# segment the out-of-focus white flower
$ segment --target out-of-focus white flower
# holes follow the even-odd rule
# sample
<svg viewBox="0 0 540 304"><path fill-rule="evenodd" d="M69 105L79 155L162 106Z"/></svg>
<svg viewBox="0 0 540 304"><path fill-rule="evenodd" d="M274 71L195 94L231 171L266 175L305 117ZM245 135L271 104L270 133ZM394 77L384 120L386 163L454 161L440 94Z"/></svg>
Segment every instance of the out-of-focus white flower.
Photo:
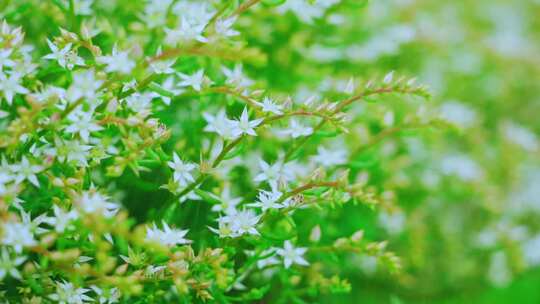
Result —
<svg viewBox="0 0 540 304"><path fill-rule="evenodd" d="M347 150L338 148L333 150L327 149L321 146L317 147L318 154L311 159L316 163L321 165L325 167L330 167L346 163L347 159Z"/></svg>
<svg viewBox="0 0 540 304"><path fill-rule="evenodd" d="M24 87L20 83L22 78L20 74L16 73L12 73L8 75L0 71L0 91L3 95L9 105L11 105L13 101L14 96L17 94L26 94L30 91Z"/></svg>
<svg viewBox="0 0 540 304"><path fill-rule="evenodd" d="M277 248L276 253L283 258L283 261L285 268L289 268L292 264L296 264L306 266L310 264L305 260L303 256L307 250L307 248L295 248L289 240L285 240L283 248Z"/></svg>
<svg viewBox="0 0 540 304"><path fill-rule="evenodd" d="M499 287L503 287L508 285L512 279L512 275L511 271L508 266L506 254L502 251L499 251L492 254L490 258L489 267L487 275L488 280L494 285Z"/></svg>
<svg viewBox="0 0 540 304"><path fill-rule="evenodd" d="M159 229L154 222L153 227L147 227L147 231L146 240L151 242L155 242L165 246L170 247L177 245L181 245L190 243L191 241L184 238L188 232L188 230L182 230L174 228L171 228L168 224L163 221L162 224L163 230Z"/></svg>
<svg viewBox="0 0 540 304"><path fill-rule="evenodd" d="M80 304L92 301L94 300L90 297L85 294L90 291L90 289L82 288L77 288L70 282L62 281L64 282L56 282L56 292L48 296L48 298L60 304Z"/></svg>
<svg viewBox="0 0 540 304"><path fill-rule="evenodd" d="M440 108L441 118L450 122L460 127L467 128L471 127L476 121L477 117L475 111L469 107L459 102L453 101L443 103Z"/></svg>
<svg viewBox="0 0 540 304"><path fill-rule="evenodd" d="M482 178L483 172L479 165L474 161L466 155L458 154L452 154L444 157L441 161L440 167L443 174L448 175L454 175L458 177L464 181L473 181Z"/></svg>
<svg viewBox="0 0 540 304"><path fill-rule="evenodd" d="M16 255L12 258L9 252L6 248L2 248L0 259L0 280L3 280L8 274L13 278L20 280L22 279L21 275L17 268L19 266L27 259L25 256L18 256Z"/></svg>
<svg viewBox="0 0 540 304"><path fill-rule="evenodd" d="M224 66L221 69L223 73L226 77L227 78L226 83L237 87L243 88L251 86L251 85L255 82L243 74L243 67L241 64L237 64L233 67L235 68L230 69Z"/></svg>
<svg viewBox="0 0 540 304"><path fill-rule="evenodd" d="M135 62L130 59L127 51L118 51L116 44L112 50L111 55L103 56L98 57L96 60L98 63L106 65L105 70L107 73L116 72L123 74L128 74L132 71L135 66Z"/></svg>
<svg viewBox="0 0 540 304"><path fill-rule="evenodd" d="M529 151L535 151L540 149L540 144L535 134L529 130L523 127L511 122L506 122L503 126L503 133L506 139L511 142L519 146L523 149Z"/></svg>
<svg viewBox="0 0 540 304"><path fill-rule="evenodd" d="M191 75L184 74L182 73L178 73L178 74L182 80L178 85L181 87L191 87L197 92L201 91L205 78L204 73L204 69L201 69Z"/></svg>

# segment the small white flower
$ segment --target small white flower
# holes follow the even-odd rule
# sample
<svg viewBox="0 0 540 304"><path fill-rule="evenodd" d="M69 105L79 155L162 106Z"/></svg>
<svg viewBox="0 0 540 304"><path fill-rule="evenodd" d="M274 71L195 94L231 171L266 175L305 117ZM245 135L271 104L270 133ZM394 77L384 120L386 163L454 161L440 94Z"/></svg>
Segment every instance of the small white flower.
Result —
<svg viewBox="0 0 540 304"><path fill-rule="evenodd" d="M461 103L453 101L449 101L441 105L440 110L441 114L441 118L450 122L460 127L467 128L471 127L475 122L477 118L476 112L471 108Z"/></svg>
<svg viewBox="0 0 540 304"><path fill-rule="evenodd" d="M104 290L94 285L90 288L97 294L98 298L97 299L100 304L109 304L118 303L121 295L119 289L115 287L111 288L107 290Z"/></svg>
<svg viewBox="0 0 540 304"><path fill-rule="evenodd" d="M291 118L289 128L284 130L282 133L286 135L290 135L291 137L296 138L303 136L308 136L312 134L313 132L313 128L308 126L304 126L300 124L297 120Z"/></svg>
<svg viewBox="0 0 540 304"><path fill-rule="evenodd" d="M89 289L81 288L77 288L70 282L62 281L64 282L56 282L56 292L48 296L51 300L55 301L60 304L80 304L92 301L94 300L85 294L91 290Z"/></svg>
<svg viewBox="0 0 540 304"><path fill-rule="evenodd" d="M181 73L178 73L178 74L182 80L178 85L182 87L186 87L190 86L196 91L201 91L205 78L204 73L204 69L201 69L192 75L189 75Z"/></svg>
<svg viewBox="0 0 540 304"><path fill-rule="evenodd" d="M182 161L178 155L175 152L173 155L173 162L169 161L168 164L171 169L173 169L173 180L183 186L187 185L188 182L193 182L194 178L190 172L195 169L198 165L191 163L186 163Z"/></svg>
<svg viewBox="0 0 540 304"><path fill-rule="evenodd" d="M88 191L83 191L81 195L76 199L76 204L82 212L92 214L100 214L105 217L109 218L113 216L117 213L120 208L118 204L109 201L109 197L100 193L92 188Z"/></svg>
<svg viewBox="0 0 540 304"><path fill-rule="evenodd" d="M16 73L12 73L11 75L7 75L0 71L0 91L3 95L9 105L12 105L13 97L17 94L26 94L30 91L24 87L20 84L21 78L20 74Z"/></svg>
<svg viewBox="0 0 540 304"><path fill-rule="evenodd" d="M192 24L188 22L187 18L182 17L178 28L172 29L165 28L166 35L165 40L167 44L172 46L176 45L181 42L187 42L195 40L204 43L208 41L208 39L202 35L207 24Z"/></svg>
<svg viewBox="0 0 540 304"><path fill-rule="evenodd" d="M283 113L283 105L277 104L270 98L268 97L264 97L263 101L261 103L257 102L255 102L257 105L261 107L263 112L269 112L278 115L282 115Z"/></svg>
<svg viewBox="0 0 540 304"><path fill-rule="evenodd" d="M221 203L222 204L217 204L213 206L211 210L215 212L222 212L228 215L232 214L236 212L236 206L240 203L242 199L240 198L235 198L231 196L230 186L226 186L223 190L221 195L219 199Z"/></svg>
<svg viewBox="0 0 540 304"><path fill-rule="evenodd" d="M18 184L25 180L27 180L37 187L39 187L39 183L36 174L44 170L44 167L40 165L31 164L25 156L23 156L20 163L11 165L10 168L13 173L15 183Z"/></svg>
<svg viewBox="0 0 540 304"><path fill-rule="evenodd" d="M226 83L235 86L242 88L248 87L252 85L254 81L250 79L243 74L243 68L241 64L236 64L234 68L230 69L224 66L221 68L223 73L226 77L227 78Z"/></svg>
<svg viewBox="0 0 540 304"><path fill-rule="evenodd" d="M209 132L214 132L218 134L225 139L229 140L235 138L234 134L235 124L233 120L228 119L226 115L225 110L221 109L215 116L206 112L203 113L203 117L208 123L204 129L204 131Z"/></svg>
<svg viewBox="0 0 540 304"><path fill-rule="evenodd" d="M7 246L12 246L16 253L20 253L24 247L29 247L37 245L37 241L35 240L34 235L32 231L32 222L21 222L13 220L7 220L2 226L2 238L0 241L1 244Z"/></svg>
<svg viewBox="0 0 540 304"><path fill-rule="evenodd" d="M321 165L325 167L329 167L339 165L346 163L347 159L347 151L344 149L337 149L333 150L327 149L321 146L317 148L318 154L312 158L314 162Z"/></svg>
<svg viewBox="0 0 540 304"><path fill-rule="evenodd" d="M307 249L308 248L294 248L290 241L286 240L284 243L284 247L276 249L276 253L283 258L285 268L289 268L292 264L296 264L306 266L310 264L305 260L303 256Z"/></svg>
<svg viewBox="0 0 540 304"><path fill-rule="evenodd" d="M71 133L78 134L84 142L89 142L89 136L91 132L99 131L104 128L94 122L93 117L93 112L91 111L86 112L79 108L68 115L67 119L71 122L65 129L66 133Z"/></svg>
<svg viewBox="0 0 540 304"><path fill-rule="evenodd" d="M182 245L192 242L184 238L188 231L189 230L182 230L169 227L163 220L162 225L164 230L160 230L154 222L152 228L147 227L147 231L146 240L151 242L155 242L161 244L165 246L170 247L177 245Z"/></svg>
<svg viewBox="0 0 540 304"><path fill-rule="evenodd" d="M9 58L12 53L13 50L8 48L9 49L6 49L0 50L0 70L1 70L5 67L14 67L15 65L15 61L14 61Z"/></svg>
<svg viewBox="0 0 540 304"><path fill-rule="evenodd" d="M150 62L150 66L153 72L157 74L170 74L176 72L172 68L171 66L175 63L175 59L159 59ZM162 54L162 50L161 46L157 49L156 56L157 57L158 57Z"/></svg>
<svg viewBox="0 0 540 304"><path fill-rule="evenodd" d="M286 179L286 176L284 172L282 162L277 162L272 165L268 164L268 163L261 159L259 161L259 165L261 172L255 176L254 181L257 182L262 182L264 181L270 184L273 189L277 188L278 182L282 179Z"/></svg>
<svg viewBox="0 0 540 304"><path fill-rule="evenodd" d="M47 43L52 53L47 55L43 57L44 59L53 60L57 61L59 65L63 68L67 68L68 70L72 70L76 65L81 66L85 64L83 59L76 54L75 50L71 50L72 44L70 43L67 44L61 49L47 38Z"/></svg>
<svg viewBox="0 0 540 304"><path fill-rule="evenodd" d="M45 222L55 227L55 232L62 233L68 228L72 221L78 218L78 214L75 210L65 211L56 205L53 205L54 216L46 218Z"/></svg>
<svg viewBox="0 0 540 304"><path fill-rule="evenodd" d="M84 97L86 101L92 102L96 100L98 96L98 91L104 81L96 79L94 70L78 70L73 73L73 81L70 86L66 93L67 99L71 102L75 102L79 99Z"/></svg>
<svg viewBox="0 0 540 304"><path fill-rule="evenodd" d="M235 214L227 215L233 235L236 237L240 236L244 234L255 235L259 235L259 234L255 227L260 220L260 216L258 216L251 210L244 210L236 212Z"/></svg>
<svg viewBox="0 0 540 304"><path fill-rule="evenodd" d="M116 45L113 48L111 55L98 57L96 60L99 63L106 65L105 71L109 73L112 72L118 72L124 74L128 74L132 71L135 66L135 62L130 59L127 51L121 52L118 51Z"/></svg>
<svg viewBox="0 0 540 304"><path fill-rule="evenodd" d="M356 86L353 78L350 78L347 83L343 91L347 94L351 94L355 92Z"/></svg>
<svg viewBox="0 0 540 304"><path fill-rule="evenodd" d="M282 192L275 190L271 191L265 191L263 190L259 192L259 193L257 202L250 204L247 206L261 208L263 213L269 209L279 209L284 207L284 205L282 204L277 203L277 202L280 198L282 196Z"/></svg>
<svg viewBox="0 0 540 304"><path fill-rule="evenodd" d="M230 37L239 35L239 32L231 28L236 20L236 17L230 17L232 18L224 19L218 19L215 24L215 33L222 37Z"/></svg>
<svg viewBox="0 0 540 304"><path fill-rule="evenodd" d="M257 119L250 121L249 119L249 115L247 109L247 107L244 107L244 109L239 120L234 123L235 124L235 128L233 131L234 136L236 137L240 135L245 134L253 136L257 136L257 135L254 129L256 127L264 120L262 119Z"/></svg>
<svg viewBox="0 0 540 304"><path fill-rule="evenodd" d="M17 266L21 265L27 258L24 256L15 256L11 258L8 250L4 247L2 250L0 257L0 280L1 282L8 274L13 278L20 280L22 279L21 275L17 268Z"/></svg>
<svg viewBox="0 0 540 304"><path fill-rule="evenodd" d="M97 299L99 304L109 304L118 303L120 300L120 290L117 289L119 288L114 287L110 289L106 290L104 290L94 285L89 287L96 293L98 297Z"/></svg>

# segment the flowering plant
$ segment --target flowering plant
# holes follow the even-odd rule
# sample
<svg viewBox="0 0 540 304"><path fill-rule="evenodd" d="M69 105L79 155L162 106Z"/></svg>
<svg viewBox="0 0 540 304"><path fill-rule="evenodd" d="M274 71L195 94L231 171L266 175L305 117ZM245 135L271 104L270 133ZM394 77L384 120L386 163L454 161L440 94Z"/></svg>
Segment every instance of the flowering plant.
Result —
<svg viewBox="0 0 540 304"><path fill-rule="evenodd" d="M421 286L421 280L408 279L409 273L418 271L415 256L417 247L403 248L399 237L411 222L410 235L427 242L429 235L416 233L414 215L433 211L411 210L409 218L398 200L416 191L437 191L436 177L411 182L404 174L416 174L414 165L426 169L419 146L432 144L443 128L453 135L475 123L475 113L457 102L444 103L439 109L427 101L431 94L407 72L383 64L360 70L358 62L393 53L383 41L398 49L413 38L410 29L394 27L372 37L362 48L351 42L358 15L366 14L367 1L337 0L257 0L229 1L159 0L136 1L118 0L19 0L0 4L0 168L0 299L10 303L89 303L240 302L303 303L320 299L332 301L351 291L349 276L358 280L344 265L351 263L386 280L403 284L395 290ZM475 161L460 153L449 153L440 160L440 175L471 186L486 176ZM521 135L518 144L538 150L535 137L515 124L507 123L506 132ZM392 137L399 137L399 142L392 146Z"/></svg>

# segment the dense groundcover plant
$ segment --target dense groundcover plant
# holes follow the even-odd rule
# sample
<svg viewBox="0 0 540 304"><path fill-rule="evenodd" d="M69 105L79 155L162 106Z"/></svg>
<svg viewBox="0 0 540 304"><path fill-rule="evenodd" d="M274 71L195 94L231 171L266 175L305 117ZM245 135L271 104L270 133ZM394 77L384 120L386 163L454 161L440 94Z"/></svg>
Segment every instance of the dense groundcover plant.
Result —
<svg viewBox="0 0 540 304"><path fill-rule="evenodd" d="M537 138L539 103L533 103L539 89L537 0L510 4L502 0L447 1L405 0L6 0L0 2L0 303L367 303L508 303L534 303L540 296L533 286L512 292L513 281L525 272L525 282L537 282L540 259L539 216L540 144ZM482 293L507 289L511 297L482 297Z"/></svg>

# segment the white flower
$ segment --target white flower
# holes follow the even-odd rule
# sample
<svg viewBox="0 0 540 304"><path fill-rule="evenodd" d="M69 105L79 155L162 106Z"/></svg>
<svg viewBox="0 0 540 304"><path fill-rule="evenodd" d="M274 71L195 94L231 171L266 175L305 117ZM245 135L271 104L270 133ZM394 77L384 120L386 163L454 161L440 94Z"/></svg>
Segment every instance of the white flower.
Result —
<svg viewBox="0 0 540 304"><path fill-rule="evenodd" d="M273 188L271 189L276 189L279 181L282 180L286 181L291 179L291 176L285 172L283 163L280 161L278 161L272 165L268 164L268 163L261 159L259 161L259 165L261 172L256 175L254 179L255 182L261 182L265 181Z"/></svg>
<svg viewBox="0 0 540 304"><path fill-rule="evenodd" d="M522 244L522 248L524 259L528 266L532 267L536 266L540 264L540 234L539 234L528 240Z"/></svg>
<svg viewBox="0 0 540 304"><path fill-rule="evenodd" d="M18 184L25 180L27 180L37 187L39 187L39 183L36 174L44 170L44 166L31 164L25 156L23 156L20 163L11 165L10 169L13 174L15 183Z"/></svg>
<svg viewBox="0 0 540 304"><path fill-rule="evenodd" d="M109 202L109 197L100 193L92 188L88 191L83 191L81 195L76 199L76 204L82 212L91 214L94 213L102 215L107 218L114 216L118 211L120 207L115 203Z"/></svg>
<svg viewBox="0 0 540 304"><path fill-rule="evenodd" d="M476 119L476 112L469 107L461 103L453 101L449 101L441 105L440 110L441 114L441 118L450 122L458 126L465 128L469 128L475 123Z"/></svg>
<svg viewBox="0 0 540 304"><path fill-rule="evenodd" d="M540 144L535 134L529 130L512 122L508 122L503 125L503 132L506 139L515 144L528 151L535 151L540 149Z"/></svg>
<svg viewBox="0 0 540 304"><path fill-rule="evenodd" d="M8 48L9 49L0 50L0 70L1 70L5 67L13 67L15 66L15 62L9 58L12 53L13 50Z"/></svg>
<svg viewBox="0 0 540 304"><path fill-rule="evenodd" d="M248 206L253 207L257 207L262 209L262 213L269 209L279 209L284 207L284 205L282 204L277 203L277 202L282 195L282 192L275 190L271 191L265 191L263 190L259 192L259 193L257 202L250 204L248 204Z"/></svg>
<svg viewBox="0 0 540 304"><path fill-rule="evenodd" d="M170 247L177 245L187 244L192 242L184 238L188 231L189 230L182 230L169 227L163 220L162 225L164 230L160 230L154 222L152 228L147 227L147 231L146 240L151 242L155 242L161 244L165 246Z"/></svg>
<svg viewBox="0 0 540 304"><path fill-rule="evenodd" d="M469 181L476 180L480 179L483 175L482 169L480 167L477 163L466 155L458 154L452 154L444 157L441 161L441 169L444 175L454 175L458 177L464 181Z"/></svg>
<svg viewBox="0 0 540 304"><path fill-rule="evenodd" d="M90 291L90 289L80 288L75 288L73 284L69 282L63 281L65 282L56 282L56 292L48 296L51 300L55 301L60 304L80 304L88 302L93 301L93 299L84 294Z"/></svg>
<svg viewBox="0 0 540 304"><path fill-rule="evenodd" d="M507 262L507 258L506 254L502 251L497 251L491 255L489 263L489 267L487 275L488 279L496 286L501 287L507 286L511 282L512 278L512 274Z"/></svg>
<svg viewBox="0 0 540 304"><path fill-rule="evenodd" d="M46 59L53 60L57 61L59 65L63 68L67 68L69 70L73 69L77 65L81 66L85 64L83 59L77 55L77 53L73 50L71 50L72 44L70 43L67 44L61 49L47 38L47 43L52 53L47 55L42 58Z"/></svg>
<svg viewBox="0 0 540 304"><path fill-rule="evenodd" d="M109 304L118 303L121 295L119 289L115 287L111 288L110 289L105 291L97 286L94 285L90 288L97 294L98 298L97 299L100 304Z"/></svg>
<svg viewBox="0 0 540 304"><path fill-rule="evenodd" d="M355 92L356 86L353 78L350 78L347 83L344 89L343 88L344 93L349 94L351 94Z"/></svg>
<svg viewBox="0 0 540 304"><path fill-rule="evenodd" d="M383 211L384 212L379 213L378 218L378 222L381 227L386 230L389 234L393 235L397 235L401 233L405 228L406 222L406 218L403 212L397 211L391 213Z"/></svg>
<svg viewBox="0 0 540 304"><path fill-rule="evenodd" d="M175 59L158 59L150 62L150 66L153 72L157 74L170 74L176 72L172 68L171 66L175 63ZM157 57L158 57L162 54L162 50L161 46L157 49L156 56Z"/></svg>
<svg viewBox="0 0 540 304"><path fill-rule="evenodd" d="M55 227L55 231L59 233L63 233L69 226L72 221L78 218L78 214L75 210L65 211L56 205L53 206L54 216L52 217L45 218L45 222Z"/></svg>
<svg viewBox="0 0 540 304"><path fill-rule="evenodd" d="M302 257L307 250L307 248L294 248L290 241L286 240L284 243L284 247L276 249L276 253L283 258L285 268L289 268L292 264L296 264L306 266L310 264Z"/></svg>
<svg viewBox="0 0 540 304"><path fill-rule="evenodd" d="M306 126L301 125L297 120L291 118L289 128L284 130L282 133L286 135L290 135L291 137L296 138L303 136L307 136L313 133L313 128Z"/></svg>
<svg viewBox="0 0 540 304"><path fill-rule="evenodd" d="M78 99L83 98L88 101L91 102L95 101L98 96L97 93L103 82L102 80L96 79L94 70L78 70L73 73L73 81L70 86L66 93L66 96L70 102L76 102Z"/></svg>
<svg viewBox="0 0 540 304"><path fill-rule="evenodd" d="M92 132L99 131L104 128L94 122L93 117L93 112L91 111L86 112L79 108L68 115L67 119L71 122L64 130L68 133L72 133L79 134L81 138L84 142L88 142L90 133Z"/></svg>
<svg viewBox="0 0 540 304"><path fill-rule="evenodd" d="M260 216L258 216L251 210L242 210L230 215L227 215L229 224L233 232L233 236L237 237L244 234L255 235L259 235L258 231L255 228L260 219Z"/></svg>
<svg viewBox="0 0 540 304"><path fill-rule="evenodd" d="M191 24L186 18L182 17L180 23L180 27L173 29L164 28L166 35L165 40L167 44L172 46L176 45L181 42L187 42L195 40L203 43L208 41L208 39L202 35L207 24Z"/></svg>
<svg viewBox="0 0 540 304"><path fill-rule="evenodd" d="M24 247L29 247L37 245L37 241L34 239L34 235L32 229L32 223L23 221L23 222L12 220L7 220L2 226L2 238L0 241L1 244L7 246L12 246L16 253L20 253Z"/></svg>
<svg viewBox="0 0 540 304"><path fill-rule="evenodd" d="M148 0L146 5L144 9L144 13L140 17L145 25L150 28L157 28L165 25L167 18L167 14L169 7L173 0Z"/></svg>
<svg viewBox="0 0 540 304"><path fill-rule="evenodd" d="M134 93L127 97L125 100L128 109L136 113L143 113L150 110L152 103L153 98L160 96L153 92L146 92L142 93Z"/></svg>
<svg viewBox="0 0 540 304"><path fill-rule="evenodd" d="M196 91L200 92L205 79L204 73L204 69L200 69L192 75L182 74L184 73L178 73L182 80L178 85L182 87L186 87L190 86Z"/></svg>
<svg viewBox="0 0 540 304"><path fill-rule="evenodd" d="M219 36L226 37L230 37L239 35L239 32L231 28L236 20L236 17L230 17L232 18L224 19L218 19L215 24L215 31Z"/></svg>
<svg viewBox="0 0 540 304"><path fill-rule="evenodd" d="M168 162L169 167L174 170L173 175L174 181L178 183L182 186L186 186L188 182L193 182L194 178L190 172L195 169L198 165L191 163L184 163L175 152L173 155L173 161Z"/></svg>
<svg viewBox="0 0 540 304"><path fill-rule="evenodd" d="M11 258L7 248L3 247L0 257L0 282L9 274L13 278L21 280L22 278L19 271L18 272L17 266L21 265L27 258L23 256L16 256Z"/></svg>
<svg viewBox="0 0 540 304"><path fill-rule="evenodd" d="M236 212L236 206L240 203L242 199L240 198L233 198L231 195L230 187L226 186L223 190L221 195L219 199L221 203L222 204L217 204L213 206L211 210L215 212L222 212L228 215L232 214Z"/></svg>
<svg viewBox="0 0 540 304"><path fill-rule="evenodd" d="M244 107L244 109L239 120L234 122L235 128L233 131L234 136L236 137L240 135L245 134L253 136L257 136L257 135L254 129L256 127L264 120L262 119L257 119L250 121L249 120L249 115L247 109L247 107Z"/></svg>
<svg viewBox="0 0 540 304"><path fill-rule="evenodd" d="M12 73L11 75L7 75L0 71L0 91L3 95L9 105L12 105L13 97L17 94L26 94L30 91L24 87L20 84L21 78L20 74L16 73Z"/></svg>
<svg viewBox="0 0 540 304"><path fill-rule="evenodd" d="M258 259L257 262L257 268L262 269L268 266L276 265L280 263L278 259L275 255L275 248L271 248L261 252L259 255L261 257L265 257L267 258ZM255 251L246 251L247 256L253 256L255 255Z"/></svg>
<svg viewBox="0 0 540 304"><path fill-rule="evenodd" d="M135 62L130 59L127 51L121 52L118 51L116 45L113 48L111 55L98 57L96 60L99 63L107 65L105 71L109 73L112 72L118 72L124 74L128 74L132 71L135 66Z"/></svg>
<svg viewBox="0 0 540 304"><path fill-rule="evenodd" d="M255 102L257 105L261 107L263 112L269 112L278 115L282 115L283 113L283 105L277 104L270 98L268 97L264 97L263 101L261 103L257 102Z"/></svg>
<svg viewBox="0 0 540 304"><path fill-rule="evenodd" d="M74 11L76 15L91 15L92 13L91 5L92 5L94 0L73 0ZM69 6L69 2L65 1L67 6Z"/></svg>
<svg viewBox="0 0 540 304"><path fill-rule="evenodd" d="M346 163L347 159L347 151L344 149L340 149L338 148L334 150L327 149L319 145L318 149L318 154L312 158L313 161L325 167L329 167Z"/></svg>
<svg viewBox="0 0 540 304"><path fill-rule="evenodd" d="M254 81L250 79L243 74L243 68L241 64L236 64L234 68L235 69L230 69L224 66L221 68L223 73L226 77L227 78L226 83L231 85L243 88L243 87L247 87L251 86L254 82Z"/></svg>
<svg viewBox="0 0 540 304"><path fill-rule="evenodd" d="M223 216L218 218L218 227L217 229L209 226L208 228L213 232L217 234L220 238L233 237L235 236L231 227L230 217L228 216Z"/></svg>
<svg viewBox="0 0 540 304"><path fill-rule="evenodd" d="M234 134L235 124L233 120L228 119L226 115L225 110L221 109L215 116L205 112L203 114L204 119L209 123L205 126L204 131L210 132L214 132L218 134L225 139L233 139L235 138Z"/></svg>
<svg viewBox="0 0 540 304"><path fill-rule="evenodd" d="M58 161L62 162L66 161L81 167L87 167L90 151L93 146L82 144L79 140L65 141L57 137L55 137L53 146L46 147L44 150L44 154L50 157L56 157Z"/></svg>

